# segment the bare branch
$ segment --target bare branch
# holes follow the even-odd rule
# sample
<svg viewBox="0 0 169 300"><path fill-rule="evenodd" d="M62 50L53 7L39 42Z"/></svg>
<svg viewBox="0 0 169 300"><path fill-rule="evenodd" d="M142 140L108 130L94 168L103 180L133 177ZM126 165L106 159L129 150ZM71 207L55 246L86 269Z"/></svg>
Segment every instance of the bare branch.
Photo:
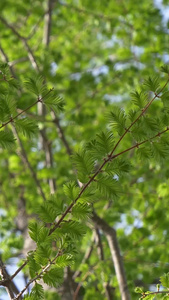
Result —
<svg viewBox="0 0 169 300"><path fill-rule="evenodd" d="M27 156L27 154L25 150L21 140L16 129L13 124L13 130L16 137L21 150L20 154L21 158L22 159L24 164L26 164L31 173L32 176L35 182L39 193L42 197L45 202L46 200L46 198L40 183L39 179L37 177L36 173L32 167L32 165L31 165Z"/></svg>
<svg viewBox="0 0 169 300"><path fill-rule="evenodd" d="M44 150L45 151L46 163L46 167L48 168L52 168L53 166L53 157L52 152L51 143L47 138L45 130L41 130L40 132L42 137ZM51 194L55 193L56 189L56 184L55 179L51 178L49 178L49 185Z"/></svg>
<svg viewBox="0 0 169 300"><path fill-rule="evenodd" d="M96 242L98 255L101 261L104 261L104 251L103 247L100 233L98 227L96 227L95 230L95 240ZM113 300L113 294L114 288L109 285L109 282L106 282L104 279L104 273L103 276L103 286L105 289L105 293L108 300Z"/></svg>
<svg viewBox="0 0 169 300"><path fill-rule="evenodd" d="M30 47L27 42L26 38L19 34L17 30L15 29L13 25L8 23L2 16L0 16L0 20L7 28L11 29L11 30L18 38L19 39L22 41L24 46L27 51L28 55L28 57L34 69L39 72L40 70L38 66L34 55Z"/></svg>
<svg viewBox="0 0 169 300"><path fill-rule="evenodd" d="M28 261L26 260L15 272L10 278L13 279L15 277L16 277L17 274L27 265Z"/></svg>
<svg viewBox="0 0 169 300"><path fill-rule="evenodd" d="M4 264L0 256L0 273L2 277L2 279L0 283L1 283L1 285L5 287L8 294L11 300L14 299L15 295L19 293L19 292L16 286L12 280L12 279L8 273ZM23 299L22 298L21 295L18 299L19 300Z"/></svg>
<svg viewBox="0 0 169 300"><path fill-rule="evenodd" d="M45 15L45 20L44 18L45 24L44 30L43 43L44 45L48 46L50 42L50 38L51 26L51 22L52 24L51 20L52 12L54 1L52 0L48 0L47 7L48 5L48 9L46 14Z"/></svg>
<svg viewBox="0 0 169 300"><path fill-rule="evenodd" d="M11 67L12 67L17 64L27 61L28 61L28 57L22 57L20 58L19 58L13 61L11 61L7 64ZM16 79L16 74L14 76Z"/></svg>
<svg viewBox="0 0 169 300"><path fill-rule="evenodd" d="M7 63L8 63L11 73L13 77L16 77L14 71L12 67L9 63L9 59L5 52L4 51L1 45L0 46L0 51L4 61Z"/></svg>
<svg viewBox="0 0 169 300"><path fill-rule="evenodd" d="M96 226L95 231L95 243L96 241L98 255L101 261L104 261L104 254L101 238L100 233L98 228Z"/></svg>
<svg viewBox="0 0 169 300"><path fill-rule="evenodd" d="M94 212L93 213L92 219L96 226L101 229L104 233L107 239L111 253L112 258L114 265L115 271L117 278L120 290L122 300L129 300L131 299L130 296L128 289L127 282L125 275L125 269L124 271L123 261L121 256L119 247L118 243L115 229L110 226Z"/></svg>
<svg viewBox="0 0 169 300"><path fill-rule="evenodd" d="M59 119L53 111L52 110L51 115L53 119L53 123L56 124L57 129L59 137L62 141L65 147L67 154L70 155L72 154L72 151L68 143L63 130L60 124L60 120Z"/></svg>

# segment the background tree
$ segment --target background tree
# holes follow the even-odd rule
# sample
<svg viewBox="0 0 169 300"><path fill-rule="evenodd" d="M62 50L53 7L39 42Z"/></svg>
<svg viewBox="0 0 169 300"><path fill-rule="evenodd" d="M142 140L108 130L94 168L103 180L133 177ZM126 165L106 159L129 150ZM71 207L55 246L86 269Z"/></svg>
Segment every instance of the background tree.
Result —
<svg viewBox="0 0 169 300"><path fill-rule="evenodd" d="M135 286L143 286L146 291L151 288L152 284L159 283L159 277L168 270L168 217L166 211L168 207L168 105L167 78L159 72L161 65L168 60L168 23L164 21L161 10L151 1L53 1L23 1L0 0L0 35L1 71L1 92L0 113L1 129L0 142L2 147L0 168L1 196L1 257L0 264L2 276L1 284L7 289L10 299L22 299L23 295L19 295L18 281L8 280L8 273L12 274L10 267L16 257L23 272L28 294L25 299L43 299L43 291L37 280L30 295L30 280L41 274L45 282L53 286L52 290L43 285L46 299L139 299L134 290ZM23 256L36 247L35 242L38 246L37 251L29 254L28 260L24 261ZM160 7L164 11L169 5L164 0ZM141 148L138 144L148 140ZM87 182L91 179L93 184L86 186ZM91 177L103 169L97 177ZM29 225L31 240L28 235L28 222ZM43 271L48 264L47 273ZM18 278L18 272L12 276ZM163 72L169 73L166 67ZM65 216L65 210L70 207ZM62 286L58 288L64 278ZM120 153L118 158L113 157ZM52 261L55 265L52 270ZM155 136L155 142L151 139Z"/></svg>

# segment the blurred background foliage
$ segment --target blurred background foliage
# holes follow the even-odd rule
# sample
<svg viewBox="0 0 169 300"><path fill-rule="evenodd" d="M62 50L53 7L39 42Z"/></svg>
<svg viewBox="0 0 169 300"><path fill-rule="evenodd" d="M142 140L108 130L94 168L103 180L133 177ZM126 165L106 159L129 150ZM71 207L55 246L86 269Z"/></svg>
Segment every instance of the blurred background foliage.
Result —
<svg viewBox="0 0 169 300"><path fill-rule="evenodd" d="M89 142L95 135L106 128L107 124L106 114L114 109L115 104L129 111L131 104L130 92L139 87L147 76L159 75L160 66L169 61L168 47L169 43L169 22L168 17L169 1L135 0L103 0L99 1L77 0L52 1L52 17L48 35L46 29L48 10L48 1L42 0L0 0L0 52L1 60L9 63L12 75L22 82L27 78L35 78L38 74L43 76L49 88L54 87L57 94L63 98L65 103L65 111L58 114L59 123L67 142L67 148L57 124L48 111L42 115L38 114L37 107L32 107L27 113L28 117L36 121L42 134L44 129L46 137L52 149L53 159L52 165L47 165L43 144L38 135L30 139L20 136L25 151L33 169L42 185L45 195L50 194L49 179L54 180L57 188L57 195L64 200L63 191L63 183L75 179L72 163L69 154L78 149L79 145ZM117 229L117 235L124 261L126 273L132 299L138 299L138 295L134 293L134 287L140 285L147 289L152 288L162 274L168 271L169 253L169 227L168 206L169 190L168 186L169 160L163 161L140 159L134 151L124 155L132 165L129 175L124 175L120 183L124 193L119 199L107 207L107 200L103 199L95 203L95 211L110 225ZM21 161L21 157L16 148L9 150L0 150L0 210L1 220L0 224L2 256L9 266L13 263L13 258L18 257L23 245L23 238L17 224L24 201L24 208L25 218L34 213L35 206L43 201L37 190L37 185L28 168ZM118 286L105 236L101 234L102 242L104 246L104 261L100 260L97 254L97 244L92 240L93 222L89 222L88 231L78 248L80 252L72 271L80 270L80 275L77 280L82 283L81 293L84 300L95 299L107 299L103 285L104 281L109 282L114 290L114 299L120 299ZM35 101L35 96L21 88L15 92L18 109L24 110ZM87 248L92 246L92 253L86 263L82 261ZM126 138L119 150L125 149L130 143L130 138ZM51 296L49 290L46 295L46 299L58 299L56 293ZM151 108L152 115L158 114L158 104Z"/></svg>

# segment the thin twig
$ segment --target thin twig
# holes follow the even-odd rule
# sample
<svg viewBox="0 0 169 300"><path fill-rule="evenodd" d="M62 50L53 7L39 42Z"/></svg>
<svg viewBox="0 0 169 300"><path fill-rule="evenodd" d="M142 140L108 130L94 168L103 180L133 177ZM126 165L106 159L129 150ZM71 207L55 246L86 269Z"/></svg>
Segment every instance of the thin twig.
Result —
<svg viewBox="0 0 169 300"><path fill-rule="evenodd" d="M64 133L63 129L60 124L60 120L59 119L53 111L52 110L51 115L53 119L53 123L56 124L57 129L59 137L63 143L65 147L66 151L69 156L72 155L72 151L68 143Z"/></svg>
<svg viewBox="0 0 169 300"><path fill-rule="evenodd" d="M27 265L28 261L26 260L15 272L12 276L10 276L11 279L15 278L18 273Z"/></svg>
<svg viewBox="0 0 169 300"><path fill-rule="evenodd" d="M1 281L1 285L3 285L5 287L8 294L11 300L15 297L15 295L19 293L18 289L12 280L6 269L6 268L0 256L0 273L3 279ZM21 296L17 299L21 300L22 298Z"/></svg>
<svg viewBox="0 0 169 300"><path fill-rule="evenodd" d="M31 283L32 283L38 279L42 277L42 276L52 265L55 261L61 254L61 253L62 252L58 251L57 255L47 264L45 268L43 268L41 272L35 277L29 281L19 294L18 292L18 295L14 298L12 299L14 300L18 300L20 296L24 293Z"/></svg>
<svg viewBox="0 0 169 300"><path fill-rule="evenodd" d="M2 47L0 44L0 51L5 62L8 63L11 73L13 77L16 77L14 71L12 67L9 63L9 59Z"/></svg>
<svg viewBox="0 0 169 300"><path fill-rule="evenodd" d="M25 37L24 37L18 33L18 32L13 25L9 23L1 16L0 17L0 21L7 27L12 30L13 33L22 41L25 48L28 54L28 57L33 67L36 71L40 72L40 70L38 66L34 55Z"/></svg>
<svg viewBox="0 0 169 300"><path fill-rule="evenodd" d="M51 89L42 97L37 100L32 104L25 109L20 112L15 116L10 118L11 119L1 125L0 128L0 129L4 127L8 124L11 123L22 114L24 113L34 106L38 103L43 101L46 97L46 95L47 97L52 90L53 92L53 88Z"/></svg>
<svg viewBox="0 0 169 300"><path fill-rule="evenodd" d="M152 103L161 93L169 82L169 78L168 78L165 84L161 89L152 99L146 106L140 114L130 125L125 131L123 135L120 137L118 141L114 147L112 151L107 157L108 158L104 158L104 162L103 162L95 173L81 189L78 196L76 198L69 206L58 221L50 231L50 234L55 231L55 230L60 224L71 210L72 208L81 196L85 191L90 184L94 181L97 175L101 172L103 168L107 163L112 161L114 159L120 155L129 151L132 149L137 148L141 145L149 141L150 140L155 138L168 131L169 129L169 127L163 131L155 135L155 136L140 143L137 143L133 146L115 155L113 155L114 152L120 143L127 133L131 128L143 115L147 110Z"/></svg>
<svg viewBox="0 0 169 300"><path fill-rule="evenodd" d="M111 153L110 152L110 156L112 156L118 146L123 138L124 138L127 133L130 132L131 127L133 127L133 126L145 113L154 100L157 99L162 92L165 88L167 85L169 81L169 77L168 79L164 85L160 90L157 95L156 92L154 96L151 100L145 107L137 118L132 122L128 128L126 128L124 133L120 138L119 140L114 147Z"/></svg>
<svg viewBox="0 0 169 300"><path fill-rule="evenodd" d="M22 142L15 127L14 126L13 124L13 130L16 137L21 150L20 154L24 164L26 164L31 173L32 176L35 182L38 189L39 194L40 194L44 201L46 201L46 197L41 186L39 179L37 177L36 173L33 168L28 158L27 154L25 150Z"/></svg>

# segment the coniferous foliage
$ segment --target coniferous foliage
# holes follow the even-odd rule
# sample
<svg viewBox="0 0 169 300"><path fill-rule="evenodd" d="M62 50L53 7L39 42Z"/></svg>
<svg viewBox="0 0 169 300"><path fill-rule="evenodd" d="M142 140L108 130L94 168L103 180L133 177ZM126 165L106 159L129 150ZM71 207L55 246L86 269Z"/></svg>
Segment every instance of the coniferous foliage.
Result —
<svg viewBox="0 0 169 300"><path fill-rule="evenodd" d="M0 109L0 299L88 300L92 299L109 300L168 299L168 241L169 234L168 199L169 153L168 130L169 126L168 41L167 1L144 0L140 1L129 0L125 1L51 0L0 0L0 7Z"/></svg>
<svg viewBox="0 0 169 300"><path fill-rule="evenodd" d="M44 299L44 293L43 286L37 282L41 279L46 283L51 286L57 287L63 282L63 269L67 266L72 266L76 260L77 248L77 242L86 233L87 227L83 224L92 216L93 204L96 198L111 199L115 201L123 194L120 184L121 177L132 169L130 162L124 159L124 154L133 150L140 156L157 160L165 159L168 155L169 151L168 132L169 128L167 120L163 121L163 116L168 94L167 90L168 78L163 86L160 86L160 78L155 77L151 78L149 77L140 88L140 92L132 92L131 94L133 105L138 107L137 110L133 107L131 119L131 108L128 113L117 107L109 114L107 126L109 129L97 134L95 138L81 147L78 151L74 153L71 159L73 167L76 173L77 181L65 183L63 189L65 196L50 195L46 196L46 201L36 207L37 218L29 222L29 233L30 237L36 244L35 250L31 251L28 255L23 266L27 265L30 279L23 290L16 295L14 299L19 299L31 283L35 283L29 295L25 295L24 299ZM12 99L19 90L17 90L17 83L13 84L6 65L1 64L1 74L2 86L4 82L8 85L3 88L4 97L2 98L0 122L1 121L0 143L2 148L7 149L15 146L16 142L14 127L20 135L21 134L30 139L38 133L38 126L34 120L31 120L25 116L26 112L33 106L40 102L47 106L51 111L63 111L63 104L61 98L58 98L51 88L48 90L42 77L28 80L25 82L29 92L36 94L36 101L27 108L18 112L19 103L13 101ZM158 120L153 117L150 110L155 101L159 101ZM151 292L145 292L140 288L136 288L136 293L142 293L142 298L149 299L153 299L155 293ZM122 145L126 135L130 135L130 145L126 148ZM161 277L161 282L164 287L168 288L167 274ZM159 292L159 286L156 294L163 294L167 295L167 291ZM153 92L150 99L148 92ZM10 93L10 101L8 101L8 93ZM167 72L164 66L161 70ZM77 185L79 179L81 184Z"/></svg>

